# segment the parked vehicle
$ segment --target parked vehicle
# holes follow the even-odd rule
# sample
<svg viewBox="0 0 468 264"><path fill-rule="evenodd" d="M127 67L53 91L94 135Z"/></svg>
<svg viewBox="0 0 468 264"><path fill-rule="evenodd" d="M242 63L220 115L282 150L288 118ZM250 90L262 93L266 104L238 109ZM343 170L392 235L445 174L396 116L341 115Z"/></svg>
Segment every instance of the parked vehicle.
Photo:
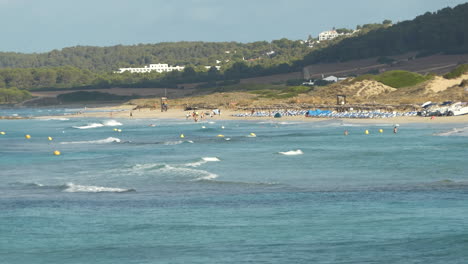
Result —
<svg viewBox="0 0 468 264"><path fill-rule="evenodd" d="M427 102L422 105L422 110L418 112L418 115L423 116L452 116L468 114L468 103L464 102L458 102L454 103L450 101L446 101L441 104L431 103L433 102Z"/></svg>
<svg viewBox="0 0 468 264"><path fill-rule="evenodd" d="M448 116L455 116L468 114L468 103L464 102L458 102L453 104L448 108L447 113Z"/></svg>

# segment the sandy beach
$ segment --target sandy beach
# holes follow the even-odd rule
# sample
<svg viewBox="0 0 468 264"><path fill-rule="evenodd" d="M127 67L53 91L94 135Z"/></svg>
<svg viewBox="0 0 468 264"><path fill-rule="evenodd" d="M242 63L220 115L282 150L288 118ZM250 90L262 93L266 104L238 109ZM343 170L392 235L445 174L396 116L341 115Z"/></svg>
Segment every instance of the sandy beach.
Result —
<svg viewBox="0 0 468 264"><path fill-rule="evenodd" d="M187 120L186 115L191 113L193 111L185 111L181 109L174 108L170 109L166 112L162 112L158 109L154 110L148 108L144 108L133 110L134 106L130 105L122 105L118 106L89 108L87 108L80 112L74 113L66 116L72 118L85 117L108 118L124 118L147 119L180 119ZM347 118L346 121L353 123L388 123L388 122L401 124L416 123L464 123L468 124L468 115L458 116L427 117L413 116L404 117L382 118ZM274 120L279 122L284 120L293 121L315 122L319 121L332 120L327 118L323 118L299 116L284 116L280 118L268 117L239 117L233 116L234 114L247 113L246 111L238 111L230 109L221 109L221 115L206 116L204 120ZM199 110L199 112L210 112L210 110ZM40 118L51 118L51 116L46 117L37 117ZM193 122L191 116L188 120Z"/></svg>

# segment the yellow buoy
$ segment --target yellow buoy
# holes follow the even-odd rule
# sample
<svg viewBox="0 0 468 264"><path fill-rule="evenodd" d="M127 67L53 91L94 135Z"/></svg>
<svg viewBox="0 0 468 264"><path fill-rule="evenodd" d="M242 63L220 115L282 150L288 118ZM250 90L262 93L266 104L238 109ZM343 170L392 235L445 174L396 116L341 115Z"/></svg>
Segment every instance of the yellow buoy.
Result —
<svg viewBox="0 0 468 264"><path fill-rule="evenodd" d="M26 135L25 136L26 139L30 139L32 137L28 134Z"/></svg>
<svg viewBox="0 0 468 264"><path fill-rule="evenodd" d="M256 137L256 134L254 133L250 133L250 136L255 137Z"/></svg>
<svg viewBox="0 0 468 264"><path fill-rule="evenodd" d="M0 132L1 135L5 135L6 133L3 131Z"/></svg>
<svg viewBox="0 0 468 264"><path fill-rule="evenodd" d="M224 135L220 134L216 137L224 137Z"/></svg>
<svg viewBox="0 0 468 264"><path fill-rule="evenodd" d="M383 129L379 129L379 132L382 133L383 133Z"/></svg>
<svg viewBox="0 0 468 264"><path fill-rule="evenodd" d="M48 140L51 141L54 139L52 137L48 137Z"/></svg>
<svg viewBox="0 0 468 264"><path fill-rule="evenodd" d="M184 138L185 137L183 133L182 135L181 133L180 138Z"/></svg>
<svg viewBox="0 0 468 264"><path fill-rule="evenodd" d="M56 149L53 153L55 155L57 156L62 154L61 153L61 152L57 150Z"/></svg>
<svg viewBox="0 0 468 264"><path fill-rule="evenodd" d="M369 131L367 130L365 130L365 134L368 135L369 133Z"/></svg>
<svg viewBox="0 0 468 264"><path fill-rule="evenodd" d="M118 131L118 129L116 128L112 129L115 131Z"/></svg>

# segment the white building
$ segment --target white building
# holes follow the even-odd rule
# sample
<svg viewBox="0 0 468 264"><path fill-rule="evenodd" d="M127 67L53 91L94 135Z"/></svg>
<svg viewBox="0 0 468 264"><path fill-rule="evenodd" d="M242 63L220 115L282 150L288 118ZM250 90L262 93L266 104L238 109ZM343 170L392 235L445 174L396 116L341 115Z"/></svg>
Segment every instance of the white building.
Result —
<svg viewBox="0 0 468 264"><path fill-rule="evenodd" d="M322 78L322 80L332 82L336 82L341 81L346 79L348 78L343 77L329 76L325 78Z"/></svg>
<svg viewBox="0 0 468 264"><path fill-rule="evenodd" d="M204 65L205 69L209 70L211 67L213 67L213 66L205 66ZM221 68L221 66L214 66L217 70L219 71Z"/></svg>
<svg viewBox="0 0 468 264"><path fill-rule="evenodd" d="M329 31L325 31L320 33L319 36L319 41L328 40L334 39L340 35L336 30L331 30Z"/></svg>
<svg viewBox="0 0 468 264"><path fill-rule="evenodd" d="M175 70L180 71L184 70L185 66L170 66L167 64L151 64L148 66L144 66L144 68L119 68L119 71L116 73L122 73L126 71L128 71L132 73L145 73L153 71L156 71L160 73L165 72L170 72Z"/></svg>

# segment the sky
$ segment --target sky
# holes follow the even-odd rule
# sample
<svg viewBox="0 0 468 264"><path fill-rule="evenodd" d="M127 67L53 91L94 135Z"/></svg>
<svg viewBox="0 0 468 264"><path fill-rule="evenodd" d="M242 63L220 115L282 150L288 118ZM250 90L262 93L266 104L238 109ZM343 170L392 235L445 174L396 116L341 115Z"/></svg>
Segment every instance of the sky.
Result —
<svg viewBox="0 0 468 264"><path fill-rule="evenodd" d="M395 22L409 20L428 11L433 12L445 7L453 7L468 0L280 0L61 0L0 0L0 52L38 53L75 46L104 46L183 41L202 41L209 42L232 41L241 42L268 41L284 38L295 40L305 39L310 35L316 37L320 32L334 28L354 28L358 25L369 23L381 23L385 18Z"/></svg>

